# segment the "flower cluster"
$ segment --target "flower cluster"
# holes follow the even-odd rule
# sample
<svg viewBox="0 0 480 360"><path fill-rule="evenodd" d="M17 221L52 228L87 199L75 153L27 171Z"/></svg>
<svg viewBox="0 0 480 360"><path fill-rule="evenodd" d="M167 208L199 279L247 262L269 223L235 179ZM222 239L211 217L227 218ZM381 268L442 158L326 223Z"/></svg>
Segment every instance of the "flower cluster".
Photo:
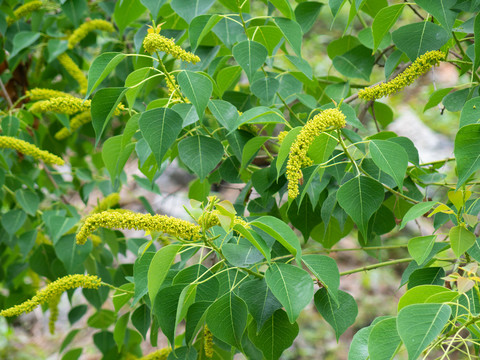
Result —
<svg viewBox="0 0 480 360"><path fill-rule="evenodd" d="M38 291L32 299L28 300L23 303L4 310L0 311L0 316L10 317L30 312L38 306L45 303L52 301L58 296L67 290L74 289L79 287L93 289L98 289L101 284L101 279L96 276L92 275L74 274L76 275L68 275L57 280L49 284L43 289Z"/></svg>
<svg viewBox="0 0 480 360"><path fill-rule="evenodd" d="M39 113L54 112L64 114L71 115L75 114L79 112L90 112L91 100L84 100L71 96L73 97L61 97L53 98L49 100L45 100L39 101L35 103L31 106L30 111L34 113Z"/></svg>
<svg viewBox="0 0 480 360"><path fill-rule="evenodd" d="M50 311L49 324L49 329L52 336L55 332L55 324L58 318L59 311L58 306L61 298L61 294L58 294L52 298L49 302L48 307Z"/></svg>
<svg viewBox="0 0 480 360"><path fill-rule="evenodd" d="M105 20L99 19L88 21L84 23L78 28L74 31L68 39L68 49L72 49L82 40L87 36L89 32L96 30L100 30L108 32L114 32L115 30L113 24Z"/></svg>
<svg viewBox="0 0 480 360"><path fill-rule="evenodd" d="M419 57L406 69L392 80L386 83L382 83L374 86L365 88L359 91L358 94L359 98L366 100L373 100L397 93L407 86L411 84L419 77L429 71L431 67L439 64L445 57L444 53L440 51L429 51Z"/></svg>
<svg viewBox="0 0 480 360"><path fill-rule="evenodd" d="M168 96L174 101L176 102L181 101L180 90L179 90L174 77L173 76L169 76L171 81L166 80L168 90L169 90Z"/></svg>
<svg viewBox="0 0 480 360"><path fill-rule="evenodd" d="M301 168L312 164L312 160L307 155L308 149L316 137L326 130L342 128L346 125L345 118L345 115L339 110L335 108L333 109L328 109L316 115L310 120L306 124L301 130L299 134L291 146L287 166L288 193L290 198L295 198L299 195L298 183L302 176Z"/></svg>
<svg viewBox="0 0 480 360"><path fill-rule="evenodd" d="M13 149L23 154L31 156L36 159L43 160L47 164L53 164L62 165L64 164L64 160L57 156L47 151L40 149L34 145L25 141L13 137L7 136L0 136L0 148L6 148Z"/></svg>
<svg viewBox="0 0 480 360"><path fill-rule="evenodd" d="M154 215L137 213L127 210L110 210L91 215L87 217L76 236L77 244L84 244L88 236L99 228L103 227L107 228L144 230L149 231L161 232L181 238L196 240L200 238L201 227L185 220L175 218L164 215Z"/></svg>
<svg viewBox="0 0 480 360"><path fill-rule="evenodd" d="M207 325L205 325L204 330L204 348L205 356L208 358L212 358L214 354L213 343L213 335L209 329Z"/></svg>
<svg viewBox="0 0 480 360"><path fill-rule="evenodd" d="M60 91L48 89L38 88L33 88L35 89L27 90L26 92L26 96L30 98L31 101L48 100L53 98L62 97L73 97L73 96L67 93Z"/></svg>
<svg viewBox="0 0 480 360"><path fill-rule="evenodd" d="M200 58L192 53L186 51L179 46L175 44L174 40L165 37L157 33L153 32L154 33L150 33L144 38L143 45L146 51L151 54L157 51L161 51L171 55L175 58L188 62L194 63L194 64L200 61Z"/></svg>
<svg viewBox="0 0 480 360"><path fill-rule="evenodd" d="M288 131L283 131L279 133L277 137L279 145L280 144L282 144L285 138L288 133Z"/></svg>
<svg viewBox="0 0 480 360"><path fill-rule="evenodd" d="M55 134L55 138L58 140L62 140L68 137L83 125L88 123L91 122L91 115L90 111L85 111L74 116L70 121L70 128L65 127L61 129Z"/></svg>
<svg viewBox="0 0 480 360"><path fill-rule="evenodd" d="M29 14L37 10L43 6L43 2L41 1L32 1L27 3L26 3L17 8L14 12L14 18L8 17L7 20L7 24L10 25L14 23L17 20L28 15Z"/></svg>
<svg viewBox="0 0 480 360"><path fill-rule="evenodd" d="M79 67L75 63L66 53L63 53L57 57L57 58L60 63L65 69L78 83L80 87L80 93L85 94L87 90L88 83L87 79Z"/></svg>
<svg viewBox="0 0 480 360"><path fill-rule="evenodd" d="M112 193L105 197L105 198L98 202L97 206L92 210L90 214L93 214L102 212L107 210L118 204L120 199L120 195L117 193Z"/></svg>
<svg viewBox="0 0 480 360"><path fill-rule="evenodd" d="M165 348L163 348L161 349L146 355L139 359L140 360L167 360L168 356L171 352L171 348L169 347Z"/></svg>
<svg viewBox="0 0 480 360"><path fill-rule="evenodd" d="M205 229L206 229L210 228L214 226L221 225L219 217L220 213L218 210L215 210L211 212L204 212L200 217L198 220L198 223L203 225ZM241 225L245 228L249 229L250 225L245 220L238 216L235 216L232 225L232 227L236 225L237 224Z"/></svg>

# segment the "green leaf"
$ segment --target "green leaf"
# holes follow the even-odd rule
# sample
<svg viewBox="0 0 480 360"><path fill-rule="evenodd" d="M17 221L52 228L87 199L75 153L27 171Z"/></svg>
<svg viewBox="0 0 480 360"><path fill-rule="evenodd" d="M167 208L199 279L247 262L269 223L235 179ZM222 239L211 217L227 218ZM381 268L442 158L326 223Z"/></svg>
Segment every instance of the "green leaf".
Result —
<svg viewBox="0 0 480 360"><path fill-rule="evenodd" d="M307 2L299 3L296 7L294 12L296 20L301 27L303 34L307 33L311 29L315 22L323 5L323 4L318 2L312 1Z"/></svg>
<svg viewBox="0 0 480 360"><path fill-rule="evenodd" d="M224 295L213 303L209 308L206 315L206 320L208 327L214 336L232 346L239 348L241 348L241 341L247 322L247 306L242 299L235 295L233 291L230 291Z"/></svg>
<svg viewBox="0 0 480 360"><path fill-rule="evenodd" d="M2 214L1 219L1 223L6 232L11 236L15 234L23 225L27 218L27 214L23 211L19 209L15 209Z"/></svg>
<svg viewBox="0 0 480 360"><path fill-rule="evenodd" d="M122 136L118 135L107 139L103 145L102 150L102 158L109 173L111 178L112 183L115 183L115 179L121 174L126 163L132 152L135 147L135 143L130 143L123 147L122 144Z"/></svg>
<svg viewBox="0 0 480 360"><path fill-rule="evenodd" d="M413 61L420 56L429 51L433 50L437 50L443 46L450 38L449 33L440 26L428 21L418 22L419 23L409 24L401 27L392 33L393 43L408 56L411 61Z"/></svg>
<svg viewBox="0 0 480 360"><path fill-rule="evenodd" d="M301 26L297 22L293 20L283 18L275 17L274 20L276 24L283 34L288 43L289 43L297 56L301 59L301 49L303 34Z"/></svg>
<svg viewBox="0 0 480 360"><path fill-rule="evenodd" d="M146 252L141 256L137 257L134 264L133 268L133 272L135 288L135 292L132 305L135 305L148 291L147 285L148 283L148 270L155 253L151 252Z"/></svg>
<svg viewBox="0 0 480 360"><path fill-rule="evenodd" d="M242 224L237 224L234 226L234 230L241 234L244 237L258 250L259 250L261 254L262 254L265 258L269 263L271 258L270 249L262 238L257 234L255 232L245 228Z"/></svg>
<svg viewBox="0 0 480 360"><path fill-rule="evenodd" d="M147 67L141 68L130 73L127 77L125 81L125 87L129 88L125 94L129 108L133 109L138 94L145 84L138 85L147 79L151 73L151 69Z"/></svg>
<svg viewBox="0 0 480 360"><path fill-rule="evenodd" d="M290 323L286 313L282 310L277 310L263 326L258 332L253 321L248 329L249 337L258 349L262 351L265 360L275 360L279 359L285 349L289 348L297 336L299 331L298 325L296 322L292 324Z"/></svg>
<svg viewBox="0 0 480 360"><path fill-rule="evenodd" d="M194 18L207 12L208 10L213 4L216 0L171 0L171 6L174 11L188 23L190 23Z"/></svg>
<svg viewBox="0 0 480 360"><path fill-rule="evenodd" d="M416 0L416 4L432 15L443 27L443 28L449 32L451 32L456 18L458 14L458 12L451 9L456 4L456 0Z"/></svg>
<svg viewBox="0 0 480 360"><path fill-rule="evenodd" d="M87 92L85 98L89 97L93 90L95 90L100 84L115 68L126 56L126 54L114 52L107 52L102 54L95 58L91 65L89 69L88 76L88 87Z"/></svg>
<svg viewBox="0 0 480 360"><path fill-rule="evenodd" d="M8 115L3 118L1 122L1 128L4 135L11 136L16 136L18 132L20 126L20 122L18 118L14 116Z"/></svg>
<svg viewBox="0 0 480 360"><path fill-rule="evenodd" d="M93 245L90 241L83 245L79 245L76 243L74 234L70 234L61 238L54 243L54 248L58 258L61 260L69 274L83 273L84 269L83 263L87 258L92 251ZM73 221L65 227L72 228ZM62 222L65 222L66 218L62 218Z"/></svg>
<svg viewBox="0 0 480 360"><path fill-rule="evenodd" d="M266 48L261 44L257 42L249 40L247 40L239 43L234 46L232 50L233 55L235 59L245 72L250 82L253 80L253 77L256 72L264 63L267 57L268 53Z"/></svg>
<svg viewBox="0 0 480 360"><path fill-rule="evenodd" d="M213 90L213 86L210 78L200 73L184 70L178 75L177 80L180 87L183 92L186 96L193 104L197 112L199 118L202 119L206 108Z"/></svg>
<svg viewBox="0 0 480 360"><path fill-rule="evenodd" d="M462 256L467 250L471 248L476 241L476 238L474 234L461 225L450 228L449 234L451 247L454 253L458 258Z"/></svg>
<svg viewBox="0 0 480 360"><path fill-rule="evenodd" d="M354 323L358 313L357 305L354 298L349 294L340 290L338 292L339 307L337 304L324 287L315 293L314 302L317 309L327 322L331 325L335 332L337 341L342 334Z"/></svg>
<svg viewBox="0 0 480 360"><path fill-rule="evenodd" d="M94 328L102 329L106 329L115 322L116 318L116 316L114 312L110 310L104 309L100 309L100 310L93 314L87 321L87 325Z"/></svg>
<svg viewBox="0 0 480 360"><path fill-rule="evenodd" d="M198 279L203 280L197 285L196 294L193 298L197 301L212 301L216 299L218 294L219 288L219 282L216 277L212 277L213 274L205 266L197 264L188 267L182 270L174 277L173 282L174 285L181 284L185 286L198 282ZM192 288L189 292L193 292Z"/></svg>
<svg viewBox="0 0 480 360"><path fill-rule="evenodd" d="M118 348L121 349L124 342L125 337L128 323L130 315L130 312L128 312L123 315L116 321L113 334L115 342Z"/></svg>
<svg viewBox="0 0 480 360"><path fill-rule="evenodd" d="M264 143L270 139L270 137L266 136L258 136L249 140L245 145L242 152L241 167L243 169L252 161L259 150L264 144Z"/></svg>
<svg viewBox="0 0 480 360"><path fill-rule="evenodd" d="M277 47L280 41L283 40L284 36L282 32L278 26L270 25L261 25L263 26L248 27L247 30L248 37L252 40L257 42L263 45L267 50L270 57L277 51Z"/></svg>
<svg viewBox="0 0 480 360"><path fill-rule="evenodd" d="M220 100L210 100L208 106L209 109L220 124L228 130L229 132L235 130L237 126L237 119L239 115L237 109L230 103L226 101Z"/></svg>
<svg viewBox="0 0 480 360"><path fill-rule="evenodd" d="M146 339L146 334L150 326L151 322L150 310L148 306L145 304L143 304L137 308L132 314L131 319L133 325L140 333L143 337L145 341Z"/></svg>
<svg viewBox="0 0 480 360"><path fill-rule="evenodd" d="M288 0L270 0L268 1L276 7L283 15L290 19L295 19L295 16L290 4Z"/></svg>
<svg viewBox="0 0 480 360"><path fill-rule="evenodd" d="M84 304L73 307L68 314L68 318L70 325L72 325L85 315L88 309L88 306Z"/></svg>
<svg viewBox="0 0 480 360"><path fill-rule="evenodd" d="M363 176L358 176L341 185L337 193L337 199L340 205L352 219L358 227L363 236L366 238L368 222L373 214L380 208L384 198L384 191L382 185L376 180Z"/></svg>
<svg viewBox="0 0 480 360"><path fill-rule="evenodd" d="M430 235L426 236L422 236L413 238L408 241L408 250L410 255L414 258L418 265L421 265L426 259L430 253L433 247L436 237L436 235Z"/></svg>
<svg viewBox="0 0 480 360"><path fill-rule="evenodd" d="M122 35L125 29L125 28L142 15L146 10L139 0L123 0L116 2L113 17L119 29Z"/></svg>
<svg viewBox="0 0 480 360"><path fill-rule="evenodd" d="M178 149L180 158L188 167L191 170L202 180L216 167L222 158L224 153L223 145L217 140L206 136L199 135L188 137L179 142Z"/></svg>
<svg viewBox="0 0 480 360"><path fill-rule="evenodd" d="M480 14L477 14L474 21L474 61L473 68L476 72L477 69L480 64Z"/></svg>
<svg viewBox="0 0 480 360"><path fill-rule="evenodd" d="M256 332L260 331L265 322L270 319L274 312L282 307L282 305L273 294L268 287L264 278L262 279L254 279L247 281L240 286L239 291L239 296L244 300L247 305L249 313L253 316L257 325Z"/></svg>
<svg viewBox="0 0 480 360"><path fill-rule="evenodd" d="M83 351L83 348L75 348L70 350L63 355L61 360L78 360L81 355Z"/></svg>
<svg viewBox="0 0 480 360"><path fill-rule="evenodd" d="M148 291L150 299L153 302L168 272L174 261L178 251L181 249L181 245L172 244L165 247L162 247L154 256L150 264L148 271Z"/></svg>
<svg viewBox="0 0 480 360"><path fill-rule="evenodd" d="M119 288L123 290L116 290L113 296L112 301L116 312L118 312L133 296L134 295L130 292L133 292L136 284L132 283L127 283L125 284L120 286Z"/></svg>
<svg viewBox="0 0 480 360"><path fill-rule="evenodd" d="M62 351L70 344L81 329L74 329L69 332L63 341L59 349L60 352L64 352Z"/></svg>
<svg viewBox="0 0 480 360"><path fill-rule="evenodd" d="M143 136L147 142L154 155L159 168L161 167L164 158L166 154L176 140L182 128L183 120L178 113L173 110L166 108L155 108L142 113L139 120L139 126Z"/></svg>
<svg viewBox="0 0 480 360"><path fill-rule="evenodd" d="M272 263L265 273L265 280L269 288L273 294L283 306L287 312L290 323L294 323L303 309L309 304L313 297L314 291L313 286L313 282L308 272L298 267L289 264L279 263Z"/></svg>
<svg viewBox="0 0 480 360"><path fill-rule="evenodd" d="M375 60L371 53L371 50L366 47L362 45L356 47L341 55L336 56L333 60L333 66L343 75L349 78L360 78L369 81L370 76Z"/></svg>
<svg viewBox="0 0 480 360"><path fill-rule="evenodd" d="M476 97L467 101L463 107L462 110L459 123L459 128L462 128L464 126L477 123L480 118L480 97Z"/></svg>
<svg viewBox="0 0 480 360"><path fill-rule="evenodd" d="M141 3L149 10L151 14L153 19L157 19L159 11L163 5L168 1L166 0L140 0Z"/></svg>
<svg viewBox="0 0 480 360"><path fill-rule="evenodd" d="M159 326L171 345L174 344L177 313L179 298L184 288L184 285L172 285L174 286L163 287L156 295L152 310L158 321Z"/></svg>
<svg viewBox="0 0 480 360"><path fill-rule="evenodd" d="M441 332L443 328L448 322L451 312L451 308L445 304L414 304L406 307L400 310L397 317L397 327L398 333L408 351L408 355L409 359L417 359L425 349Z"/></svg>
<svg viewBox="0 0 480 360"><path fill-rule="evenodd" d="M304 241L307 242L314 227L321 223L322 220L320 212L321 210L320 206L313 207L312 203L309 196L301 201L300 205L298 205L298 200L291 203L289 207L287 212L288 218L293 226L301 232L304 238Z"/></svg>
<svg viewBox="0 0 480 360"><path fill-rule="evenodd" d="M445 272L443 268L439 267L426 267L413 271L408 280L408 289L416 287L422 285L442 285L446 282L443 278L445 277Z"/></svg>
<svg viewBox="0 0 480 360"><path fill-rule="evenodd" d="M276 164L277 174L277 181L280 176L282 168L289 155L291 146L300 132L302 128L301 126L294 128L288 132L281 144L278 152Z"/></svg>
<svg viewBox="0 0 480 360"><path fill-rule="evenodd" d="M202 40L212 29L222 18L222 17L216 14L214 15L201 15L194 18L191 22L188 29L189 37L191 48L195 51Z"/></svg>
<svg viewBox="0 0 480 360"><path fill-rule="evenodd" d="M373 161L380 169L394 178L400 192L403 192L403 182L408 165L408 155L402 146L392 142L384 140L372 140L370 143L370 151Z"/></svg>
<svg viewBox="0 0 480 360"><path fill-rule="evenodd" d="M286 223L279 219L271 216L264 216L254 220L250 224L259 228L274 238L284 246L291 254L295 256L298 264L302 263L301 262L301 249L298 237L290 227Z"/></svg>
<svg viewBox="0 0 480 360"><path fill-rule="evenodd" d="M441 103L443 99L446 95L450 93L450 91L454 88L449 88L439 89L433 92L430 96L430 97L423 110L423 112Z"/></svg>
<svg viewBox="0 0 480 360"><path fill-rule="evenodd" d="M454 152L457 163L458 178L457 189L464 184L473 173L480 169L480 124L473 124L471 125L466 125L459 130L456 135L454 148Z"/></svg>
<svg viewBox="0 0 480 360"><path fill-rule="evenodd" d="M374 41L374 45L373 52L376 52L384 36L388 33L392 26L396 23L404 8L405 4L396 4L384 8L379 11L375 17L372 24L372 32Z"/></svg>
<svg viewBox="0 0 480 360"><path fill-rule="evenodd" d="M238 127L244 124L250 123L251 124L258 124L281 123L286 123L286 122L281 112L277 109L273 109L263 106L258 106L244 112L237 120L237 124L234 126Z"/></svg>
<svg viewBox="0 0 480 360"><path fill-rule="evenodd" d="M328 256L324 255L312 254L302 255L302 260L307 267L312 273L323 285L327 290L331 298L338 304L338 290L340 283L340 276L337 264L333 259Z"/></svg>
<svg viewBox="0 0 480 360"><path fill-rule="evenodd" d="M415 304L426 303L441 303L445 302L452 301L459 295L458 292L448 289L442 286L434 285L421 285L410 289L401 297L399 301L397 310L399 311L403 308L409 305Z"/></svg>
<svg viewBox="0 0 480 360"><path fill-rule="evenodd" d="M237 83L240 78L242 69L240 66L229 66L219 71L216 79L218 90L219 88L220 95L223 95L225 91L227 91L232 85Z"/></svg>
<svg viewBox="0 0 480 360"><path fill-rule="evenodd" d="M24 210L30 215L34 216L37 210L40 203L40 200L36 193L30 190L24 189L18 189L15 193L15 197L17 201Z"/></svg>
<svg viewBox="0 0 480 360"><path fill-rule="evenodd" d="M61 6L62 11L64 12L67 17L71 20L75 27L79 27L81 23L84 18L84 13L88 10L87 1L85 0L66 0Z"/></svg>
<svg viewBox="0 0 480 360"><path fill-rule="evenodd" d="M401 342L400 336L398 334L397 329L396 318L387 318L376 323L371 329L368 339L368 353L370 357L369 360L391 360L396 352L397 349Z"/></svg>
<svg viewBox="0 0 480 360"><path fill-rule="evenodd" d="M368 326L363 328L356 332L352 339L350 344L350 348L348 354L348 360L365 360L369 359L368 348L368 338L372 328L372 326Z"/></svg>
<svg viewBox="0 0 480 360"><path fill-rule="evenodd" d="M250 87L253 94L263 101L263 102L270 105L273 101L280 84L276 78L270 77L265 77L257 80L252 83Z"/></svg>
<svg viewBox="0 0 480 360"><path fill-rule="evenodd" d="M416 204L410 208L404 216L401 223L400 228L401 229L403 229L409 221L413 220L423 215L427 212L431 210L431 209L437 202L433 201L429 201L427 202L423 202Z"/></svg>
<svg viewBox="0 0 480 360"><path fill-rule="evenodd" d="M96 137L96 144L98 144L100 139L108 124L123 96L128 90L128 88L120 87L114 87L101 89L93 96L91 107L92 125L95 131Z"/></svg>
<svg viewBox="0 0 480 360"><path fill-rule="evenodd" d="M10 55L10 58L12 58L18 54L19 52L33 44L38 40L41 34L38 32L25 31L21 31L17 33L16 33L14 38L13 39L13 49Z"/></svg>
<svg viewBox="0 0 480 360"><path fill-rule="evenodd" d="M302 58L286 54L288 55L285 55L288 60L299 70L310 80L312 80L313 76L313 71L310 65L306 60L302 59ZM301 94L296 94L299 95L303 95Z"/></svg>

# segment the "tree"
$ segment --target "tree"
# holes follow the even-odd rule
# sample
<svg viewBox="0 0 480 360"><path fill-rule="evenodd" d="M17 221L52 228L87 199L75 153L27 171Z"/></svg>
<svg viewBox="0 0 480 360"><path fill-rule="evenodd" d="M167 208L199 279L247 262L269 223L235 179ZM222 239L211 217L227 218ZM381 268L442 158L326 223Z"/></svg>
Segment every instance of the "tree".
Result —
<svg viewBox="0 0 480 360"><path fill-rule="evenodd" d="M86 323L97 330L91 339L105 360L141 358L143 341L156 347L161 333L170 345L142 358L147 359L232 359L237 352L250 359L278 359L299 334L298 316L311 301L338 338L354 323L358 312L356 298L341 289L341 276L406 263L400 283L408 289L399 301L397 314L382 314L352 337L350 359L390 359L402 352L410 358L448 357L450 353L478 356L479 287L478 182L475 178L480 167L479 82L477 71L480 61L478 0L417 0L413 2L374 0L318 2L314 1L162 0L27 2L7 1L0 3L2 113L0 143L1 224L0 235L0 316L11 318L46 304L53 332L62 293L79 288L94 311ZM459 85L431 91L423 111L439 106L456 120L454 157L421 164L415 143L386 129L394 114L384 97L401 97L407 86L419 86L416 80L444 62L459 68ZM158 177L175 163L195 177L189 187L185 219L155 213L148 197L138 196L146 213L125 209L119 191L133 182L153 196L159 194ZM375 255L364 266L341 272L331 254L347 236L355 238L359 246L353 249ZM329 71L315 71L301 44L313 41L324 19L333 19L329 46L314 45L325 55L315 59L333 65ZM78 331L72 329L63 343L64 359L77 359L83 351L73 341ZM211 188L240 183L238 198L230 203ZM432 222L434 231L427 234L404 228L419 217ZM68 317L72 325L86 314L86 305L72 307ZM121 230L145 230L142 237L131 238ZM138 164L138 175L124 170L127 164ZM401 234L409 238L392 244L389 239ZM133 255L134 261L120 261L122 255ZM94 198L97 204L93 210L87 206Z"/></svg>

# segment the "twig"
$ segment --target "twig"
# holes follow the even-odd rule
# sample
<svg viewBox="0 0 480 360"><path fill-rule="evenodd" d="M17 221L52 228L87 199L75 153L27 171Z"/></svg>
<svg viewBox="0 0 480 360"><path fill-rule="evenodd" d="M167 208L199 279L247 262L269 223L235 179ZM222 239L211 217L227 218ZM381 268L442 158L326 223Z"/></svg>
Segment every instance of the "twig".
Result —
<svg viewBox="0 0 480 360"><path fill-rule="evenodd" d="M0 87L5 96L6 99L8 104L9 104L9 108L11 108L13 107L13 103L9 95L1 78L0 79Z"/></svg>

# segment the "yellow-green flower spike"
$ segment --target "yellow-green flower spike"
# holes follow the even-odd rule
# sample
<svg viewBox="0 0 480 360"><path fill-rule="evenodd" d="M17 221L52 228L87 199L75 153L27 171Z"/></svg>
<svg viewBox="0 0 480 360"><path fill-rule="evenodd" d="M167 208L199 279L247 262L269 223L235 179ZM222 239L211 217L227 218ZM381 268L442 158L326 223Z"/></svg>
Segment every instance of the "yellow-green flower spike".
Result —
<svg viewBox="0 0 480 360"><path fill-rule="evenodd" d="M43 289L38 291L33 298L13 307L0 311L0 316L9 317L16 316L21 314L30 312L40 305L51 301L64 292L68 290L77 288L79 287L91 289L98 289L101 284L101 279L96 276L92 275L74 274L76 275L68 275L57 280L49 284Z"/></svg>
<svg viewBox="0 0 480 360"><path fill-rule="evenodd" d="M127 210L110 210L88 216L84 222L76 236L77 244L84 244L89 235L101 227L112 229L130 229L161 232L180 238L187 239L198 240L200 236L201 227L188 221L164 215L154 215L137 213Z"/></svg>
<svg viewBox="0 0 480 360"><path fill-rule="evenodd" d="M117 193L112 193L100 201L99 200L98 205L89 213L92 214L99 213L108 210L112 207L118 205L118 204L120 200L120 195Z"/></svg>
<svg viewBox="0 0 480 360"><path fill-rule="evenodd" d="M214 226L221 225L220 219L219 219L218 215L220 215L220 213L217 209L213 211L209 212L204 212L200 217L197 222L202 225L206 229L210 228ZM238 216L235 216L232 225L231 224L232 227L237 224L241 225L245 228L250 230L250 226L247 221Z"/></svg>
<svg viewBox="0 0 480 360"><path fill-rule="evenodd" d="M150 33L144 38L143 45L146 51L151 54L157 51L161 51L171 55L175 58L188 62L194 63L194 64L200 61L199 57L190 52L185 51L184 49L179 46L175 44L174 40L165 37L159 34L154 32L155 33Z"/></svg>
<svg viewBox="0 0 480 360"><path fill-rule="evenodd" d="M171 351L171 348L167 347L168 348L163 348L161 349L144 356L138 360L166 360Z"/></svg>
<svg viewBox="0 0 480 360"><path fill-rule="evenodd" d="M288 182L288 194L289 198L295 198L299 195L298 184L302 176L301 168L312 164L312 160L307 155L308 149L316 137L326 130L337 129L344 127L346 125L345 116L340 110L335 108L333 109L327 109L316 115L310 120L306 124L301 130L291 147L287 164L287 170L286 175Z"/></svg>
<svg viewBox="0 0 480 360"><path fill-rule="evenodd" d="M209 329L207 325L205 325L204 330L204 348L205 356L208 358L212 358L214 354L213 343L213 335Z"/></svg>
<svg viewBox="0 0 480 360"><path fill-rule="evenodd" d="M47 100L38 101L31 106L29 110L33 113L41 113L52 112L64 114L71 115L75 114L79 112L90 112L91 100L83 100L79 98L73 97L60 97Z"/></svg>
<svg viewBox="0 0 480 360"><path fill-rule="evenodd" d="M169 91L168 95L172 100L173 101L177 101L175 102L181 101L181 97L179 91L181 90L179 90L174 77L172 76L170 76L170 78L173 83L173 84L167 79L166 78L167 87Z"/></svg>
<svg viewBox="0 0 480 360"><path fill-rule="evenodd" d="M91 115L90 111L86 111L81 113L74 116L70 121L70 129L69 129L65 127L61 129L55 134L55 138L58 140L63 140L68 137L72 134L79 128L83 125L88 123L91 122Z"/></svg>
<svg viewBox="0 0 480 360"><path fill-rule="evenodd" d="M392 80L386 83L383 83L362 89L358 93L359 98L368 101L382 98L383 97L397 93L414 82L418 78L429 71L431 67L439 64L445 58L445 54L440 51L429 51L419 57L406 69Z"/></svg>
<svg viewBox="0 0 480 360"><path fill-rule="evenodd" d="M75 63L66 53L63 53L57 57L60 63L65 69L78 83L80 87L80 93L85 94L87 90L88 82L86 77L81 70Z"/></svg>
<svg viewBox="0 0 480 360"><path fill-rule="evenodd" d="M74 31L68 39L68 49L72 49L82 40L87 36L89 32L96 30L100 30L108 32L115 32L115 29L112 23L101 19L97 19L89 21L84 23L78 28Z"/></svg>
<svg viewBox="0 0 480 360"><path fill-rule="evenodd" d="M283 131L279 133L277 137L279 145L280 144L282 144L285 138L288 133L288 131Z"/></svg>
<svg viewBox="0 0 480 360"><path fill-rule="evenodd" d="M35 89L28 90L25 95L32 101L47 100L54 98L61 97L73 97L73 95L60 91L49 89L37 88L33 88Z"/></svg>
<svg viewBox="0 0 480 360"><path fill-rule="evenodd" d="M10 25L12 24L19 19L24 17L37 10L43 6L43 2L41 1L32 1L24 4L17 8L14 12L14 18L8 17L7 20L7 24Z"/></svg>
<svg viewBox="0 0 480 360"><path fill-rule="evenodd" d="M47 151L39 149L38 147L33 144L27 142L13 137L7 136L0 136L0 148L6 148L13 149L23 154L31 156L36 159L42 160L47 164L64 165L64 160L57 156Z"/></svg>
<svg viewBox="0 0 480 360"><path fill-rule="evenodd" d="M58 318L59 311L58 306L61 298L61 294L58 294L51 299L48 304L48 307L50 311L49 324L49 326L50 334L54 335L55 331L55 324Z"/></svg>

